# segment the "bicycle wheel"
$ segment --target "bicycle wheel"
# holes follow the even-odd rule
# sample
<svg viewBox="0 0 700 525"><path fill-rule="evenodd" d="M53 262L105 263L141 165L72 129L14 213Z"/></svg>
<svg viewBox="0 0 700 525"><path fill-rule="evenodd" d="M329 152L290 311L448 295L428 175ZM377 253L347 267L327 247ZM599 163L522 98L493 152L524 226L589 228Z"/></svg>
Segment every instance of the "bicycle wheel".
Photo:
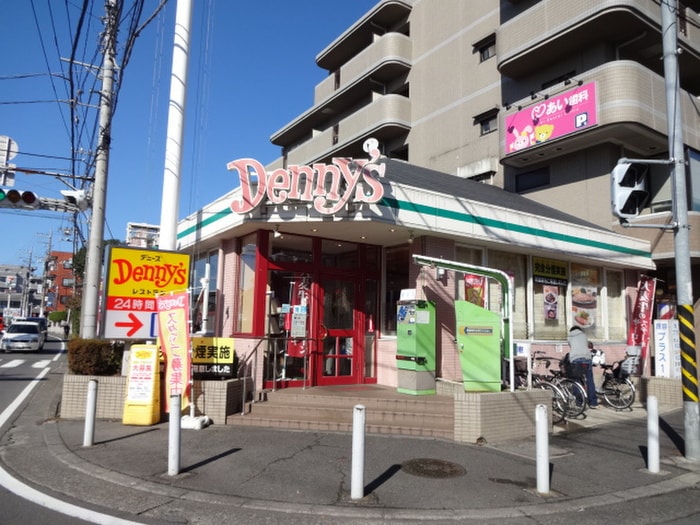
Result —
<svg viewBox="0 0 700 525"><path fill-rule="evenodd" d="M563 393L565 397L565 407L566 417L570 418L574 418L584 413L587 407L587 398L586 393L582 385L576 381L567 378L563 378L558 381L557 385Z"/></svg>
<svg viewBox="0 0 700 525"><path fill-rule="evenodd" d="M561 422L565 419L567 411L566 410L566 397L560 388L551 383L543 381L540 381L537 387L548 390L552 393L552 424L557 424Z"/></svg>
<svg viewBox="0 0 700 525"><path fill-rule="evenodd" d="M603 395L607 403L613 408L620 410L630 407L634 403L636 392L633 383L627 378L607 377L602 386Z"/></svg>

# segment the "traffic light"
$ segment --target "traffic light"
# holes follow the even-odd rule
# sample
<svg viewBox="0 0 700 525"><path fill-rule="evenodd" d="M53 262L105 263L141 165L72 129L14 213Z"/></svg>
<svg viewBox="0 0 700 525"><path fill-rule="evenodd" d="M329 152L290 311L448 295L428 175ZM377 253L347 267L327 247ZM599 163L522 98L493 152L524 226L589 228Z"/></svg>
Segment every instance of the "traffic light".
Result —
<svg viewBox="0 0 700 525"><path fill-rule="evenodd" d="M64 200L79 210L84 211L88 208L89 202L86 191L84 190L61 190L61 194L64 196Z"/></svg>
<svg viewBox="0 0 700 525"><path fill-rule="evenodd" d="M647 179L649 171L648 164L619 161L613 169L611 175L611 202L612 214L621 219L627 219L637 217L646 205L650 196L647 187Z"/></svg>
<svg viewBox="0 0 700 525"><path fill-rule="evenodd" d="M40 200L36 193L29 191L22 191L14 189L10 189L0 188L0 207L35 209L39 208L40 204Z"/></svg>

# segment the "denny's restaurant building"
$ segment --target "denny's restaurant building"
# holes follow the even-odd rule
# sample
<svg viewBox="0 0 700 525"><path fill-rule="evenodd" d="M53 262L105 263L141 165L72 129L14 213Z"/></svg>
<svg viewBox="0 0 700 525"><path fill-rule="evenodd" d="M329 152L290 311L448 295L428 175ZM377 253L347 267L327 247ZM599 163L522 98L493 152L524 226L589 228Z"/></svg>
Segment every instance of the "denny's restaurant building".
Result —
<svg viewBox="0 0 700 525"><path fill-rule="evenodd" d="M367 159L333 159L333 163L289 167L268 172L252 158L233 161L227 166L240 176L240 186L182 221L178 228L178 249L193 254L195 284L209 271L209 300L197 303L193 318L197 330L205 314L208 330L217 336L234 338L236 354L253 368L257 384L272 388L370 383L397 386L397 303L404 292L435 304L435 376L440 381L461 382L463 378L455 334L455 300L475 300L488 311L501 312L503 294L497 281L414 264L414 254L496 269L511 276L513 298L512 329L514 341L527 343L532 349L565 350L568 328L580 324L597 346L625 348L628 293L633 291L640 272L653 268L648 242L616 234L499 188L383 158L370 146Z"/></svg>

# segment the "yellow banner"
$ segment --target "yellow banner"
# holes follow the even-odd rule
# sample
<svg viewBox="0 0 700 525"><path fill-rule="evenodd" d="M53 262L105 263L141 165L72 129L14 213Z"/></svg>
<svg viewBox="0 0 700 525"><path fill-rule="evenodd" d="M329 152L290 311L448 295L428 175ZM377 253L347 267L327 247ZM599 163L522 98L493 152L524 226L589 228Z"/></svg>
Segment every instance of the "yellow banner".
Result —
<svg viewBox="0 0 700 525"><path fill-rule="evenodd" d="M189 297L187 292L169 294L157 297L158 325L159 342L166 361L165 394L165 402L166 412L170 411L169 403L171 395L181 395L181 408L183 409L189 406L191 370L191 362L189 324Z"/></svg>

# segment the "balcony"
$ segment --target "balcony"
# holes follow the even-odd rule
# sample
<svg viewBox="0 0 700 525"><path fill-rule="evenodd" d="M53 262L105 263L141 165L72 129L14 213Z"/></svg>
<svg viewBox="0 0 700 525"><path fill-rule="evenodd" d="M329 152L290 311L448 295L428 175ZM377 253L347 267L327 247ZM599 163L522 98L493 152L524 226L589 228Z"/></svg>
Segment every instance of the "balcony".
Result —
<svg viewBox="0 0 700 525"><path fill-rule="evenodd" d="M628 156L650 157L668 151L665 86L664 79L636 62L630 61L619 61L602 65L586 74L591 77L585 82L597 81L597 125L580 132L531 146L516 152L501 156L501 163L515 167L524 167L605 143L617 144L625 148ZM699 120L691 99L686 92L681 94L685 142L692 148L700 149ZM512 110L502 117L500 128L506 134L516 112ZM524 108L535 104L529 97L514 104ZM553 88L550 96L557 96Z"/></svg>
<svg viewBox="0 0 700 525"><path fill-rule="evenodd" d="M354 57L370 46L377 36L391 32L408 34L408 18L412 8L412 1L394 0L384 0L377 4L362 18L350 27L341 35L317 55L316 62L318 66L329 71L334 71L340 68Z"/></svg>
<svg viewBox="0 0 700 525"><path fill-rule="evenodd" d="M393 81L403 85L404 79L410 69L410 41L403 35L392 33L381 38L341 69L341 89L333 90L335 78L332 76L322 82L317 88L315 97L318 103L271 136L271 142L282 147L290 147L306 140L316 131L329 128L353 108L361 104L370 97L371 93L376 92Z"/></svg>
<svg viewBox="0 0 700 525"><path fill-rule="evenodd" d="M411 115L409 99L399 95L386 95L379 98L339 122L337 128L337 136L334 137L334 129L330 128L318 133L309 140L288 151L287 158L287 165L296 165L307 164L328 159L333 156L355 156L362 153L362 144L366 138L373 137L384 143L406 134L410 129Z"/></svg>
<svg viewBox="0 0 700 525"><path fill-rule="evenodd" d="M407 73L411 66L411 42L408 36L398 33L389 33L380 37L372 44L339 68L337 75L332 74L316 86L314 98L315 106L320 106L329 98L368 77L368 72L371 72L372 82L386 84ZM339 76L339 85L335 85Z"/></svg>
<svg viewBox="0 0 700 525"><path fill-rule="evenodd" d="M607 43L614 52L613 56L606 55L604 60L628 59L635 60L658 74L663 75L661 23L661 12L657 0L601 0L594 2L582 2L578 0L542 0L520 14L504 23L497 31L496 46L499 59L498 68L502 75L516 79L531 75L533 71L541 70L543 64L571 61L587 52L592 60L599 60L605 51L590 51L592 41ZM695 94L700 93L700 75L696 74L700 64L700 16L686 9L687 22L682 25L686 32L679 34L681 85L688 91Z"/></svg>

